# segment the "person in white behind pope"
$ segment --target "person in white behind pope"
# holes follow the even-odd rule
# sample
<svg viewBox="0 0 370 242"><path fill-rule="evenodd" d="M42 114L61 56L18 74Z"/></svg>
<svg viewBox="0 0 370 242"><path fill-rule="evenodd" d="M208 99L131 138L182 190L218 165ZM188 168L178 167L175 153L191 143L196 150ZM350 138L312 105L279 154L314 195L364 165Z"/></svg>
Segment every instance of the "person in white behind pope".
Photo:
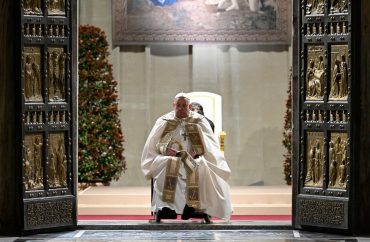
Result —
<svg viewBox="0 0 370 242"><path fill-rule="evenodd" d="M181 218L185 220L192 218L204 218L206 222L210 222L209 217L217 217L229 221L233 211L231 206L229 186L227 181L231 173L230 169L219 147L218 141L215 137L206 118L198 113L192 111L189 97L184 93L179 93L174 97L172 111L158 118L147 139L142 153L141 164L142 171L147 179L153 179L152 211L155 215L157 223L162 219L169 218L176 219L178 214L182 214Z"/></svg>

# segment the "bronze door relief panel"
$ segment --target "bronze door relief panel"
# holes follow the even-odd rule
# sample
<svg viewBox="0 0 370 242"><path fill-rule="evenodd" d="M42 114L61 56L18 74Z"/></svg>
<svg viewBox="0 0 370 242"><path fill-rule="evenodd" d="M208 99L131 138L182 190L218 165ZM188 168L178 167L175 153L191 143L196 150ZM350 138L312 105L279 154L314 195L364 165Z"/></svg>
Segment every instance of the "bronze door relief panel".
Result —
<svg viewBox="0 0 370 242"><path fill-rule="evenodd" d="M48 15L60 15L64 16L66 14L65 11L65 0L49 0L48 3Z"/></svg>
<svg viewBox="0 0 370 242"><path fill-rule="evenodd" d="M323 186L324 158L325 157L324 150L324 136L322 132L307 132L307 137L306 142L307 146L306 157L306 165L305 186L319 187Z"/></svg>
<svg viewBox="0 0 370 242"><path fill-rule="evenodd" d="M333 101L340 100L347 100L348 96L348 45L331 45L331 57L330 61L331 65L330 71L330 91L329 100Z"/></svg>
<svg viewBox="0 0 370 242"><path fill-rule="evenodd" d="M23 179L24 186L27 191L33 190L44 189L43 168L43 162L44 158L43 153L43 133L36 133L31 135L26 135L25 138L24 150L25 156L23 162L24 175Z"/></svg>
<svg viewBox="0 0 370 242"><path fill-rule="evenodd" d="M41 67L42 69L41 60L41 48L37 46L32 47L24 47L23 57L24 61L24 66L23 70L24 74L24 95L26 102L43 102L42 92Z"/></svg>
<svg viewBox="0 0 370 242"><path fill-rule="evenodd" d="M331 133L330 137L329 146L329 184L329 188L346 189L347 179L347 173L348 151L347 153L348 147L348 137L346 133Z"/></svg>
<svg viewBox="0 0 370 242"><path fill-rule="evenodd" d="M324 59L325 53L323 45L317 45L315 46L307 46L307 52L308 62L306 72L306 100L323 100L324 96Z"/></svg>
<svg viewBox="0 0 370 242"><path fill-rule="evenodd" d="M64 50L64 48L56 47L50 47L47 52L48 62L47 66L49 75L48 76L48 82L49 86L48 95L49 101L65 101L65 87L66 59L67 55Z"/></svg>
<svg viewBox="0 0 370 242"><path fill-rule="evenodd" d="M43 10L41 6L41 0L25 0L22 2L23 6L23 10L25 15L43 15Z"/></svg>
<svg viewBox="0 0 370 242"><path fill-rule="evenodd" d="M64 133L49 133L48 156L49 154L48 161L48 184L50 188L67 187L67 158L65 150L65 137Z"/></svg>
<svg viewBox="0 0 370 242"><path fill-rule="evenodd" d="M300 226L315 226L338 229L348 229L348 210L350 173L351 111L351 10L349 1L323 0L304 0L297 3L300 10L299 17L298 39L299 67L299 94L299 149L298 180L295 211L297 216L296 223Z"/></svg>
<svg viewBox="0 0 370 242"><path fill-rule="evenodd" d="M74 175L73 146L73 129L72 120L73 103L71 90L72 86L72 17L71 0L23 0L21 4L22 48L22 105L23 173L24 231L55 227L76 225L76 196ZM46 211L49 207L53 211Z"/></svg>

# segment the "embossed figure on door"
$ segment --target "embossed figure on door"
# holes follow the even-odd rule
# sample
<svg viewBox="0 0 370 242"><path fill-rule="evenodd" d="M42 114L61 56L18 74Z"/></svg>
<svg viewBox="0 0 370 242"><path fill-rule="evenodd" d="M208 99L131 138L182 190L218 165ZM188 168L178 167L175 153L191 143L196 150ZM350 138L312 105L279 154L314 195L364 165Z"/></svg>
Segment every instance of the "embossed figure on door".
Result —
<svg viewBox="0 0 370 242"><path fill-rule="evenodd" d="M23 0L23 9L25 14L32 15L42 15L41 4L40 0Z"/></svg>
<svg viewBox="0 0 370 242"><path fill-rule="evenodd" d="M330 87L330 91L329 100L347 100L348 96L348 62L347 64L348 56L348 46L344 45L333 45L331 48L331 74Z"/></svg>
<svg viewBox="0 0 370 242"><path fill-rule="evenodd" d="M41 51L39 47L25 47L23 55L24 61L23 73L24 77L24 86L23 91L26 102L37 101L43 101L42 94L41 95L42 86L40 66L41 66Z"/></svg>
<svg viewBox="0 0 370 242"><path fill-rule="evenodd" d="M324 140L323 133L319 132L308 132L307 135L306 150L307 148L306 157L306 167L305 186L309 186L322 187L323 183L323 172L324 158L323 160L324 154Z"/></svg>
<svg viewBox="0 0 370 242"><path fill-rule="evenodd" d="M307 0L306 7L306 15L317 14L322 14L324 13L324 9L325 5L324 4L324 0Z"/></svg>
<svg viewBox="0 0 370 242"><path fill-rule="evenodd" d="M347 13L348 11L348 0L330 0L330 13L334 14L335 13Z"/></svg>
<svg viewBox="0 0 370 242"><path fill-rule="evenodd" d="M66 170L67 162L67 157L65 151L65 146L64 133L53 133L49 135L49 147L48 151L49 155L48 160L48 183L50 188L59 187L67 187L67 174Z"/></svg>
<svg viewBox="0 0 370 242"><path fill-rule="evenodd" d="M48 3L48 15L64 15L65 13L65 0L49 0Z"/></svg>
<svg viewBox="0 0 370 242"><path fill-rule="evenodd" d="M329 144L329 188L346 188L347 170L347 158L348 154L347 153L348 139L346 133L332 133Z"/></svg>
<svg viewBox="0 0 370 242"><path fill-rule="evenodd" d="M324 46L309 46L307 50L307 57L306 80L306 100L323 100L324 94L324 56Z"/></svg>
<svg viewBox="0 0 370 242"><path fill-rule="evenodd" d="M48 67L49 99L51 101L59 101L65 99L65 82L66 54L63 48L48 48Z"/></svg>
<svg viewBox="0 0 370 242"><path fill-rule="evenodd" d="M25 190L42 189L44 188L43 181L43 167L42 163L43 159L43 138L42 134L31 134L25 136L24 145L25 158L23 160L23 166L24 172L23 181Z"/></svg>

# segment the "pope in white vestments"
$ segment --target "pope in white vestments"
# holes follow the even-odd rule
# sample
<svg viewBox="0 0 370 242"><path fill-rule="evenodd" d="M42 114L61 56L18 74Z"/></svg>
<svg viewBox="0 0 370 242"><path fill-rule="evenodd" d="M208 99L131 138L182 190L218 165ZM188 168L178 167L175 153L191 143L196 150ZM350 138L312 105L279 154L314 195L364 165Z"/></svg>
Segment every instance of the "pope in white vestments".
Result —
<svg viewBox="0 0 370 242"><path fill-rule="evenodd" d="M143 150L141 162L142 171L147 179L153 179L152 212L157 213L164 208L169 208L179 214L183 213L185 205L192 208L196 211L202 212L214 217L222 218L229 221L232 211L229 193L229 186L227 182L231 172L229 167L223 155L219 149L219 144L213 133L209 124L205 117L197 113L190 111L191 107L189 98L183 93L179 93L175 98L173 104L173 111L164 115L157 120L148 137Z"/></svg>

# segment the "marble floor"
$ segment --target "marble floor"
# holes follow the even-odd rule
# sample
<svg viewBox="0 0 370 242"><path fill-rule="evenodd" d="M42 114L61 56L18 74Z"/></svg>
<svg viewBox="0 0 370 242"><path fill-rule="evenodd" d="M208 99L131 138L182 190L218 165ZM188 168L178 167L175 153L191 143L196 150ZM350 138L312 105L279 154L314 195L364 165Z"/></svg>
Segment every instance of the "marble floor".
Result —
<svg viewBox="0 0 370 242"><path fill-rule="evenodd" d="M160 223L156 223L151 221L78 221L77 230L73 231L33 235L18 237L8 237L0 236L0 242L5 242L16 241L20 242L51 241L100 242L113 241L173 241L177 242L190 241L236 241L259 242L331 242L335 241L342 242L370 242L370 236L366 237L360 237L311 232L299 230L293 230L290 221L233 221L229 222L218 220L214 221L210 224L206 224L201 220L194 220L185 221L164 220Z"/></svg>
<svg viewBox="0 0 370 242"><path fill-rule="evenodd" d="M28 241L32 242L41 241L74 241L78 242L83 241L90 242L113 241L174 241L178 242L189 241L236 241L259 242L307 242L305 241L330 242L336 241L345 242L361 242L370 241L370 237L357 237L310 232L293 230L78 230L76 231L64 232L58 233L42 234L20 237L0 237L1 242L15 241L22 242Z"/></svg>

